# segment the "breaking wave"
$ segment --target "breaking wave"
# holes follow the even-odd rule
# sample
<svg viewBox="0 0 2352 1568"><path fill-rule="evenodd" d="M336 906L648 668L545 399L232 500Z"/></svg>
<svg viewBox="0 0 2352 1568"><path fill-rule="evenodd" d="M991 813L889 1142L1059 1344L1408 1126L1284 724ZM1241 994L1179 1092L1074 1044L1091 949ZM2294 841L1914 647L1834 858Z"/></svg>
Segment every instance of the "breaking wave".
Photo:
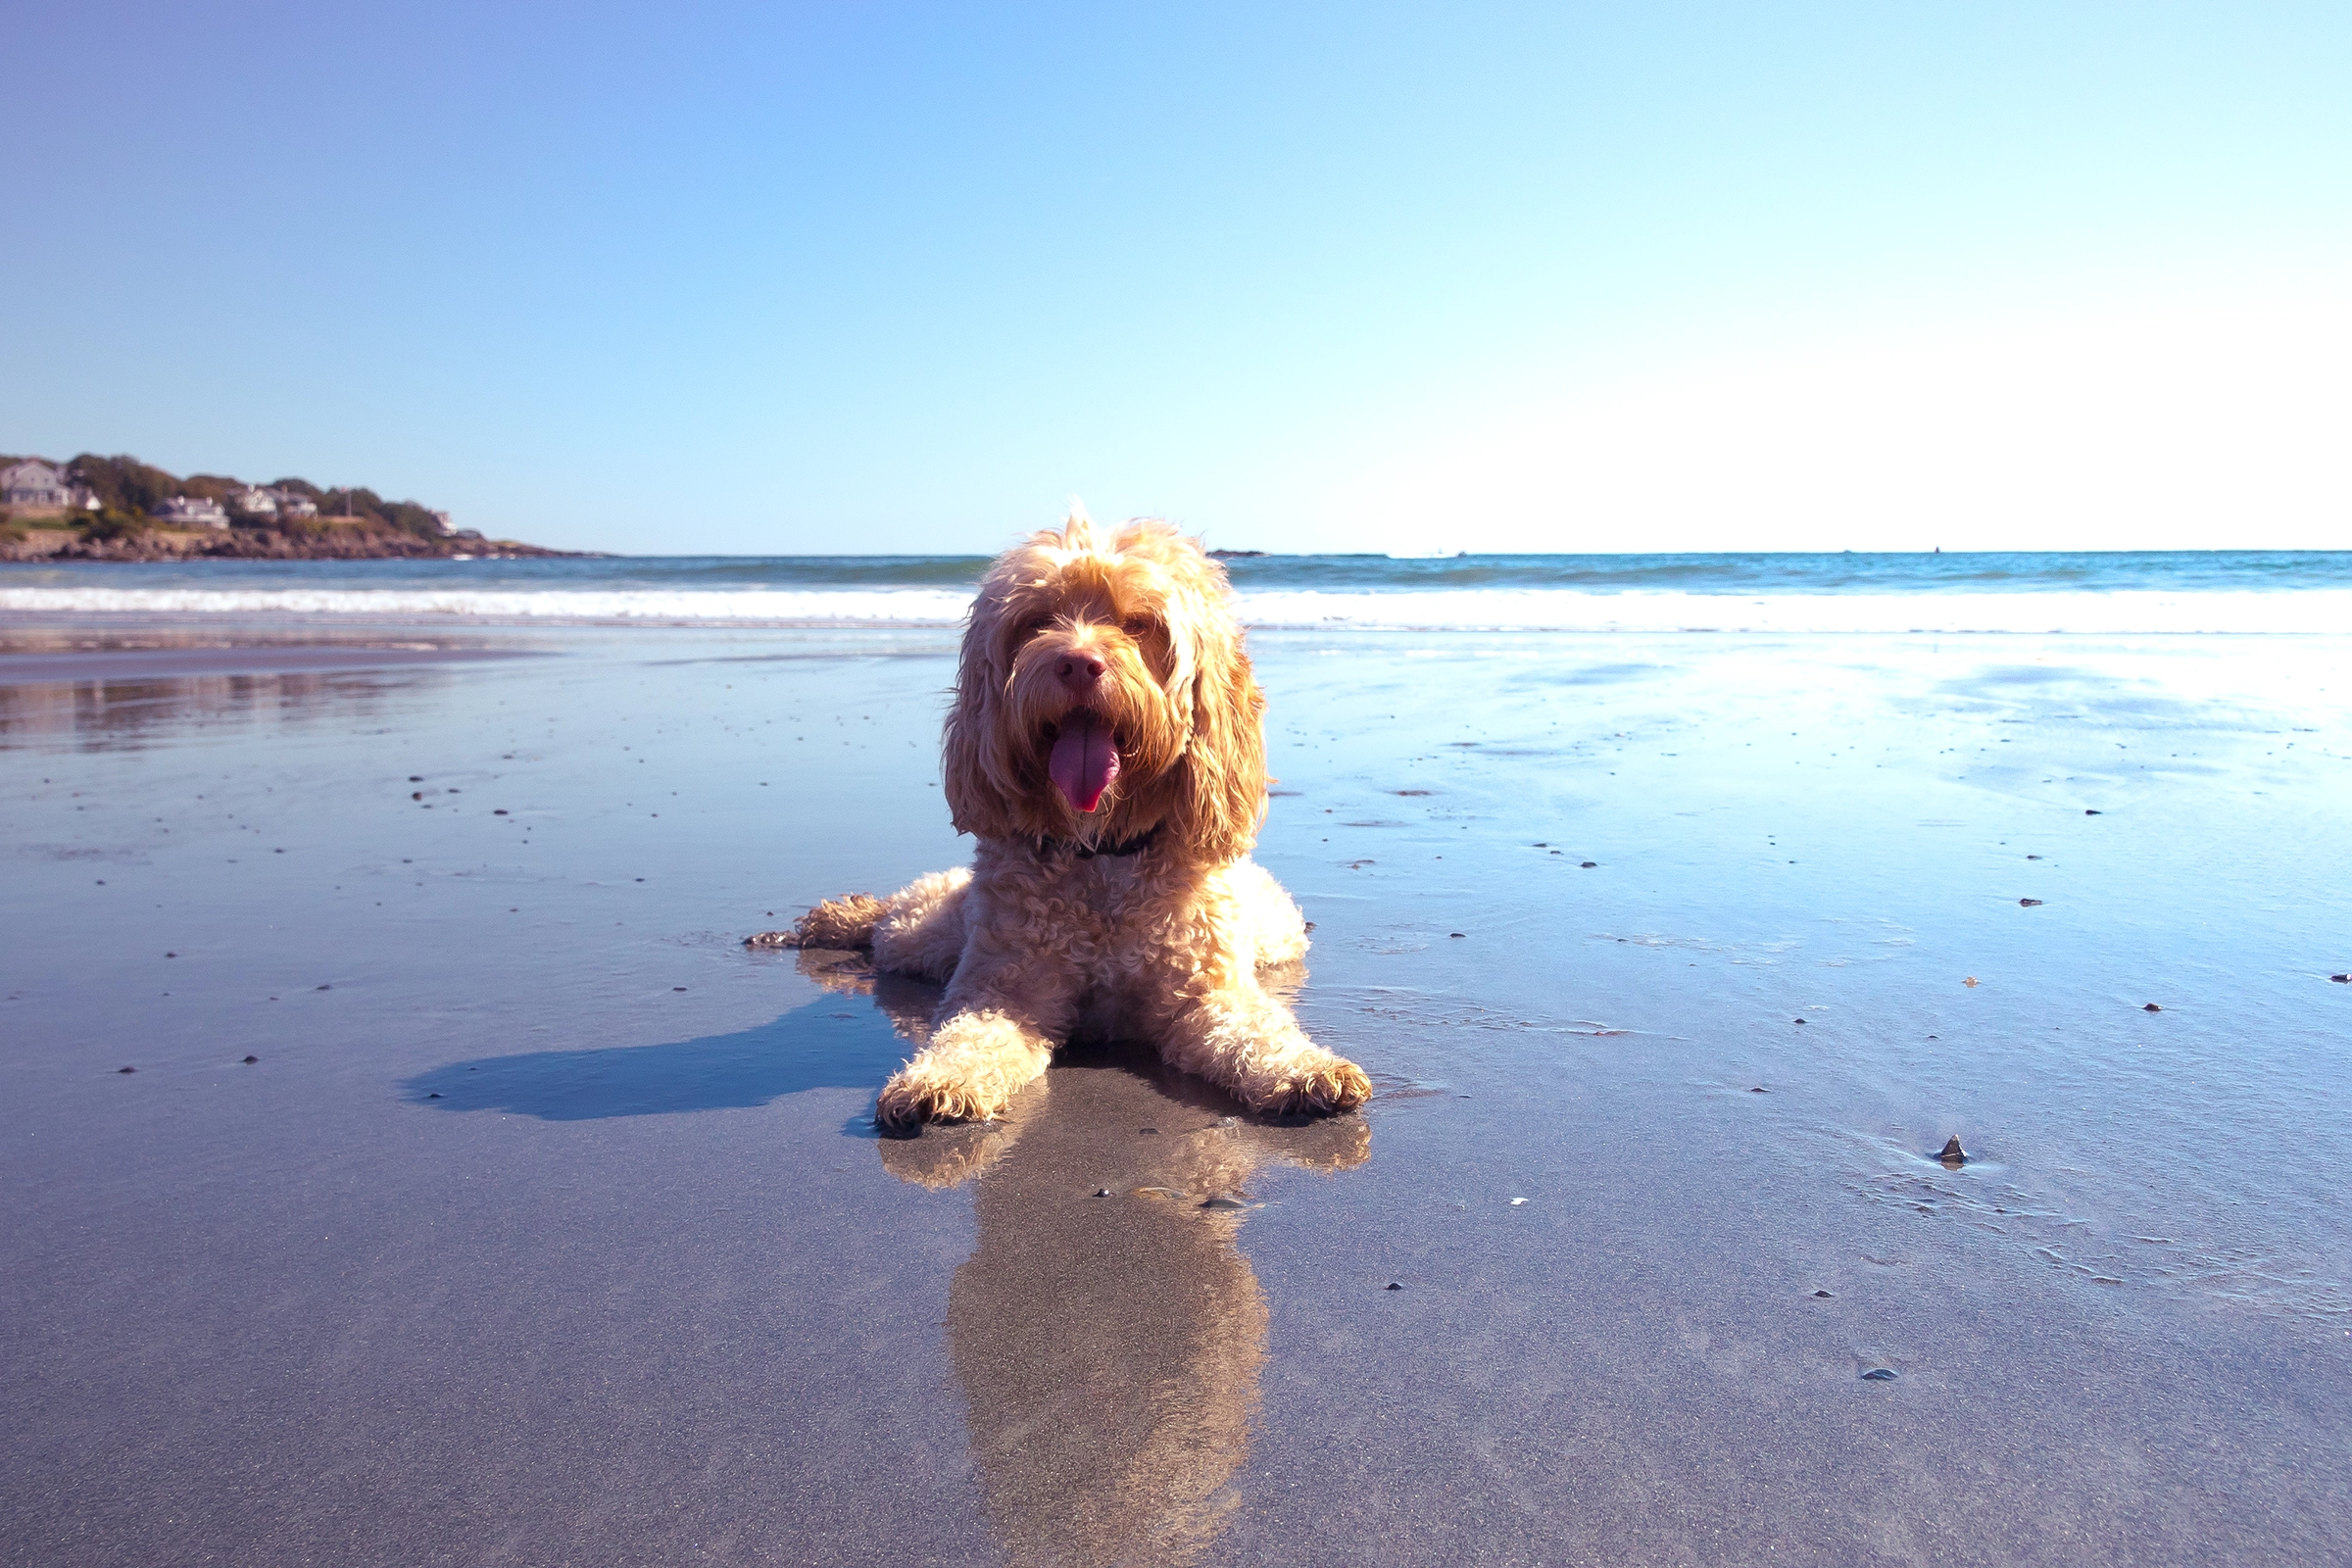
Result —
<svg viewBox="0 0 2352 1568"><path fill-rule="evenodd" d="M1244 622L1256 628L1695 633L2048 634L2334 633L2352 629L2352 588L2196 591L1706 593L1502 588L1364 591L1245 588L1237 597ZM442 587L107 587L79 584L0 587L0 612L33 615L139 615L157 617L321 618L427 622L776 626L952 626L961 621L970 596L962 587L773 588L566 587L461 585Z"/></svg>

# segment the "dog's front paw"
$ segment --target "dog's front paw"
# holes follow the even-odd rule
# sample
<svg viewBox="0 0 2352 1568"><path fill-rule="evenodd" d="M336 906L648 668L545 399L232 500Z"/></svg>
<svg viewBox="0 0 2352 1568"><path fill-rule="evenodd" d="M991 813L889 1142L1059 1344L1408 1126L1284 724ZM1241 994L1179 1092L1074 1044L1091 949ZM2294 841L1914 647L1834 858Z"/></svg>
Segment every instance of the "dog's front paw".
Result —
<svg viewBox="0 0 2352 1568"><path fill-rule="evenodd" d="M986 1121L995 1119L1004 1106L1004 1096L994 1087L971 1083L923 1065L908 1065L891 1078L879 1095L875 1110L875 1123L886 1128L909 1128L927 1121Z"/></svg>
<svg viewBox="0 0 2352 1568"><path fill-rule="evenodd" d="M870 946L874 926L888 908L883 901L861 892L823 902L799 918L791 929L760 932L746 938L743 945L749 949L824 949L855 950Z"/></svg>
<svg viewBox="0 0 2352 1568"><path fill-rule="evenodd" d="M1370 1100L1373 1088L1367 1075L1351 1061L1324 1053L1321 1059L1296 1068L1249 1099L1255 1110L1274 1115L1325 1115L1354 1110Z"/></svg>

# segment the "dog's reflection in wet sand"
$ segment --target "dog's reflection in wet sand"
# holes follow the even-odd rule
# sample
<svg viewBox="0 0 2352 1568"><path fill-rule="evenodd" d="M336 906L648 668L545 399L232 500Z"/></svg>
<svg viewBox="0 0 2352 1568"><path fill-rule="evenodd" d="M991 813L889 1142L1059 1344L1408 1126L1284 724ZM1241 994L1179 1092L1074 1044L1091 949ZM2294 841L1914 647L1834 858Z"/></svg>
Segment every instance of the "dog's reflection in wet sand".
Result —
<svg viewBox="0 0 2352 1568"><path fill-rule="evenodd" d="M1202 1081L1166 1067L1149 1048L1071 1047L992 1124L926 1127L918 1137L881 1141L883 1164L901 1179L941 1190L974 1178L979 1243L950 1286L949 1353L966 1399L972 1453L995 1525L1016 1564L1177 1564L1192 1560L1212 1540L1238 1498L1229 1483L1247 1455L1269 1319L1261 1289L1236 1244L1255 1173L1278 1160L1328 1173L1360 1164L1369 1152L1369 1128L1355 1115L1284 1125L1253 1118ZM872 971L860 955L804 951L799 966L832 990L868 994L919 1049L939 988Z"/></svg>

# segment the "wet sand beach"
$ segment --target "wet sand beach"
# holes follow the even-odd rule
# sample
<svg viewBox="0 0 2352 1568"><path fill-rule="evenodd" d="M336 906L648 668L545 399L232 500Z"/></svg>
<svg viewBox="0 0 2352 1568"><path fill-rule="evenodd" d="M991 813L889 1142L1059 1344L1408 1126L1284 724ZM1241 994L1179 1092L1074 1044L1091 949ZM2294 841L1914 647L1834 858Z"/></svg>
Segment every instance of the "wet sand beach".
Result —
<svg viewBox="0 0 2352 1568"><path fill-rule="evenodd" d="M1278 794L1258 853L1317 924L1296 1005L1381 1086L1361 1117L1275 1124L1112 1043L1069 1053L1001 1124L877 1138L871 1098L922 1029L933 995L844 955L745 952L739 941L818 900L959 862L934 770L953 632L433 627L114 651L98 617L11 626L0 677L9 937L1 971L0 1562L93 1563L2326 1563L2352 1553L2352 1227L2338 1192L2352 1150L2352 637L1257 632Z"/></svg>
<svg viewBox="0 0 2352 1568"><path fill-rule="evenodd" d="M384 670L454 661L530 657L526 651L470 647L443 640L427 642L357 642L324 646L310 644L195 643L175 640L147 646L41 647L0 652L9 689L62 686L105 690L128 681L161 681L169 698L175 684L206 676L263 676ZM19 699L33 706L47 706L41 698Z"/></svg>

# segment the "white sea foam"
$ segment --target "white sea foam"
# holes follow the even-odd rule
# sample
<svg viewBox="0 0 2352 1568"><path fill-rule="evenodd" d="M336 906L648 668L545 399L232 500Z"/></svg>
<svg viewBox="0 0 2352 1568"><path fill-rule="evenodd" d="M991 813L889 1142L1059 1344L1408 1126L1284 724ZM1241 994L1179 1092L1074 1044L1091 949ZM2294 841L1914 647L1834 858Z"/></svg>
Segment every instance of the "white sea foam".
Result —
<svg viewBox="0 0 2352 1568"><path fill-rule="evenodd" d="M1592 592L1555 589L1481 589L1390 592L1256 591L1238 596L1244 622L1258 628L1802 633L2333 633L2352 630L2352 590L1825 594L1701 594L1668 591ZM945 588L785 589L273 588L104 588L76 586L0 588L0 612L165 616L316 617L507 623L552 622L796 626L950 626L962 620L968 594Z"/></svg>
<svg viewBox="0 0 2352 1568"><path fill-rule="evenodd" d="M252 589L31 587L0 589L0 612L127 613L172 616L238 615L361 616L378 619L452 619L497 623L555 621L606 623L794 625L949 625L960 620L970 601L968 591L920 588L837 590L595 590L452 587L448 589Z"/></svg>
<svg viewBox="0 0 2352 1568"><path fill-rule="evenodd" d="M1788 633L2328 633L2352 630L2352 590L2174 592L2153 591L1861 594L1699 594L1670 591L1588 592L1545 588L1403 593L1265 592L1242 595L1244 619L1259 627Z"/></svg>

